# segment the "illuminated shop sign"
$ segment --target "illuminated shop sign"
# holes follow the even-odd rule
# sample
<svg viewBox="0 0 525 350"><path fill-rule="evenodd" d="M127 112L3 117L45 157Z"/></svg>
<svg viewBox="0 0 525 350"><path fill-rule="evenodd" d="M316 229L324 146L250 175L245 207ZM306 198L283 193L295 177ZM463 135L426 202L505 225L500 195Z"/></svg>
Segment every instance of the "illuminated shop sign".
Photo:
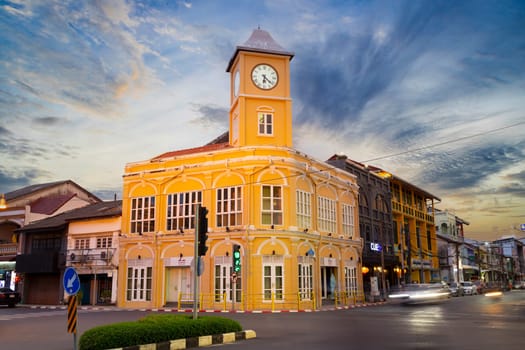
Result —
<svg viewBox="0 0 525 350"><path fill-rule="evenodd" d="M372 243L374 242L370 243L370 249L373 251L381 252L382 248L381 244L377 243Z"/></svg>

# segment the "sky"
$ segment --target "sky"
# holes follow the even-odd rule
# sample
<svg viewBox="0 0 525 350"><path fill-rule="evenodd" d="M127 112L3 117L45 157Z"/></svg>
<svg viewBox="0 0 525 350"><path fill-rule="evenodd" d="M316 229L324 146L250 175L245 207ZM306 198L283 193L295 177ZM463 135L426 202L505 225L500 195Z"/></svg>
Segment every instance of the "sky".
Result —
<svg viewBox="0 0 525 350"><path fill-rule="evenodd" d="M251 0L154 1L0 0L0 194L29 185L70 179L104 199L120 198L125 164L149 159L168 151L201 146L228 130L229 88L227 65L237 45L243 45L256 27L268 31L277 43L296 54L291 62L291 91L293 103L294 148L322 161L337 153L345 153L349 158L384 169L442 199L436 208L449 210L468 223L465 236L478 240L495 239L505 235L525 236L519 225L525 223L525 1L500 0L451 1L353 0L349 1Z"/></svg>

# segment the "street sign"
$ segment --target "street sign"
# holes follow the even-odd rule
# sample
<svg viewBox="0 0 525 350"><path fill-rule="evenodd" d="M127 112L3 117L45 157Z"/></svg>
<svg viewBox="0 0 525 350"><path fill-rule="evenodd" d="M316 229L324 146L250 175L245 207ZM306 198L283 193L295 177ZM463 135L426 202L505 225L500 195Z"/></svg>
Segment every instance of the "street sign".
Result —
<svg viewBox="0 0 525 350"><path fill-rule="evenodd" d="M205 266L204 266L205 264L202 258L202 256L199 256L198 259L198 271L197 275L200 276L201 276L204 271Z"/></svg>
<svg viewBox="0 0 525 350"><path fill-rule="evenodd" d="M63 283L64 289L67 293L71 295L75 295L79 292L80 288L80 283L78 275L76 271L73 267L67 267L64 273L63 279Z"/></svg>

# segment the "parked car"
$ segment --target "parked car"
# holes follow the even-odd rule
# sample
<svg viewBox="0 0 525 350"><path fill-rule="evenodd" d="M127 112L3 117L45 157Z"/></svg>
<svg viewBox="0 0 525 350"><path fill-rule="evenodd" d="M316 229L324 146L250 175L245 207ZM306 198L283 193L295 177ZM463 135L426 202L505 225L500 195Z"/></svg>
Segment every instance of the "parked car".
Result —
<svg viewBox="0 0 525 350"><path fill-rule="evenodd" d="M477 293L479 294L483 294L484 292L485 286L484 282L478 280L473 282L477 289Z"/></svg>
<svg viewBox="0 0 525 350"><path fill-rule="evenodd" d="M464 296L464 291L462 285L456 282L452 282L449 284L449 288L451 296L457 296L455 297Z"/></svg>
<svg viewBox="0 0 525 350"><path fill-rule="evenodd" d="M467 295L476 295L478 294L477 289L475 284L469 281L465 281L460 283L463 288L464 294Z"/></svg>
<svg viewBox="0 0 525 350"><path fill-rule="evenodd" d="M11 308L13 307L21 301L21 298L19 293L14 291L9 288L0 288L0 305L9 305L7 306Z"/></svg>
<svg viewBox="0 0 525 350"><path fill-rule="evenodd" d="M513 288L516 289L525 289L525 281L517 281L516 283L515 281Z"/></svg>

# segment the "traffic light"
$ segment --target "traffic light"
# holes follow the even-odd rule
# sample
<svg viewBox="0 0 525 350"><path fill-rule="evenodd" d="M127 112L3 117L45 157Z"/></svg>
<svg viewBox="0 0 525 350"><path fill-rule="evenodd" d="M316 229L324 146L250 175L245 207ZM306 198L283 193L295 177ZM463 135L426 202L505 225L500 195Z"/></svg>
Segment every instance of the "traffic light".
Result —
<svg viewBox="0 0 525 350"><path fill-rule="evenodd" d="M207 217L208 211L205 207L199 206L199 211L198 234L198 256L205 256L208 249L206 245L206 241L208 237L207 232L208 234L208 221Z"/></svg>
<svg viewBox="0 0 525 350"><path fill-rule="evenodd" d="M240 245L233 245L233 271L236 273L240 272L241 268L241 260Z"/></svg>

